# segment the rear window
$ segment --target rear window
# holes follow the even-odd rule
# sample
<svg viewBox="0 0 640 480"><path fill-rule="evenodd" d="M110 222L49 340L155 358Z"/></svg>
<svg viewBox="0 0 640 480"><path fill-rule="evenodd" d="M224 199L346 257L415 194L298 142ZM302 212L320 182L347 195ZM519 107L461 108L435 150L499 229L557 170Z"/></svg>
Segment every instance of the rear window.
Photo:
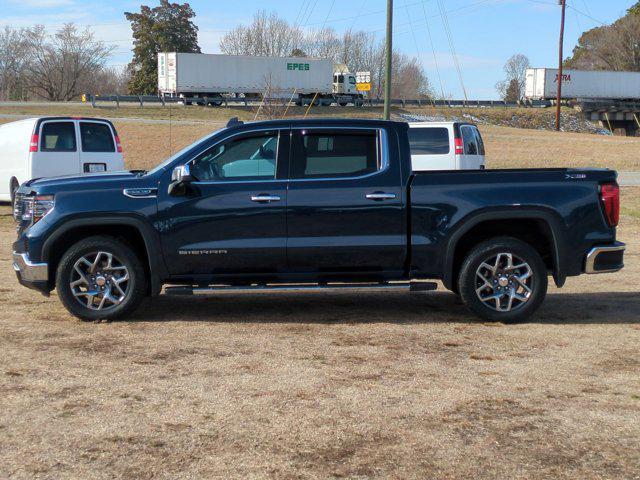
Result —
<svg viewBox="0 0 640 480"><path fill-rule="evenodd" d="M313 178L350 177L372 173L378 170L377 139L375 130L349 133L338 132L316 132L312 130L307 132L298 132L293 139L293 151L290 178Z"/></svg>
<svg viewBox="0 0 640 480"><path fill-rule="evenodd" d="M464 154L469 155L483 155L485 154L483 141L478 129L474 126L470 125L463 125L461 128L461 132L463 140L464 148Z"/></svg>
<svg viewBox="0 0 640 480"><path fill-rule="evenodd" d="M415 155L441 155L450 153L450 147L449 130L444 127L439 127L435 128L410 128L408 133L411 153Z"/></svg>
<svg viewBox="0 0 640 480"><path fill-rule="evenodd" d="M46 122L42 127L40 146L41 151L54 152L72 152L76 151L76 146L75 127L73 122Z"/></svg>
<svg viewBox="0 0 640 480"><path fill-rule="evenodd" d="M80 122L80 128L82 147L83 152L115 152L115 147L110 127L104 123L86 122Z"/></svg>

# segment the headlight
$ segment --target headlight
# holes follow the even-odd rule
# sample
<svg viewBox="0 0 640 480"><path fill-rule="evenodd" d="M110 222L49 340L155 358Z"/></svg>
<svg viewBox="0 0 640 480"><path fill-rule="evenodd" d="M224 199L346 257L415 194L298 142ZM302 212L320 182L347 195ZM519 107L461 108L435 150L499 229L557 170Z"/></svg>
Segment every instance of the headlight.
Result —
<svg viewBox="0 0 640 480"><path fill-rule="evenodd" d="M31 225L35 224L54 208L54 195L37 195L35 196L25 196L22 200L21 217L22 222L27 222Z"/></svg>

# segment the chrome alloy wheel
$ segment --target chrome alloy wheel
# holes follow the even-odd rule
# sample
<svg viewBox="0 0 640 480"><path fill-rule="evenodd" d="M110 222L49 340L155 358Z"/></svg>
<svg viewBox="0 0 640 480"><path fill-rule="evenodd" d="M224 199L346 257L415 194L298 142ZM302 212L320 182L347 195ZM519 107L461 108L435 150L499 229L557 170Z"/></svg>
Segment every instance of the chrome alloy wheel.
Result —
<svg viewBox="0 0 640 480"><path fill-rule="evenodd" d="M532 293L534 279L532 268L527 262L511 253L498 253L488 258L480 264L476 271L476 293L481 302L492 309L501 312L509 312L520 308L530 300Z"/></svg>
<svg viewBox="0 0 640 480"><path fill-rule="evenodd" d="M115 307L123 302L128 292L130 276L127 268L119 259L109 252L98 251L83 256L75 262L71 275L69 286L74 296L80 304L91 310L107 310Z"/></svg>

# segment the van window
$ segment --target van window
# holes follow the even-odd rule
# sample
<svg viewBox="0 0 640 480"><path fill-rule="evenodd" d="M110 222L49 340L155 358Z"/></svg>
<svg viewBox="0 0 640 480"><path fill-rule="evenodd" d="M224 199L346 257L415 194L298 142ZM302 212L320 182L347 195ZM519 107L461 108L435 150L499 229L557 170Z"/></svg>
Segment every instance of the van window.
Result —
<svg viewBox="0 0 640 480"><path fill-rule="evenodd" d="M349 83L352 85L356 85L356 81L355 77L351 76L349 78Z"/></svg>
<svg viewBox="0 0 640 480"><path fill-rule="evenodd" d="M359 176L377 171L379 167L377 152L377 136L374 130L369 131L365 130L352 133L348 132L316 132L312 130L298 132L293 138L293 149L290 178L323 178L353 176Z"/></svg>
<svg viewBox="0 0 640 480"><path fill-rule="evenodd" d="M110 127L104 123L88 122L80 122L80 132L83 152L115 152L115 147Z"/></svg>
<svg viewBox="0 0 640 480"><path fill-rule="evenodd" d="M477 127L473 127L474 131L475 131L476 139L478 145L478 149L479 155L485 155L485 148L483 140L479 130Z"/></svg>
<svg viewBox="0 0 640 480"><path fill-rule="evenodd" d="M450 146L449 129L442 127L436 128L410 128L408 132L411 154L418 155L435 155L448 154L450 151Z"/></svg>
<svg viewBox="0 0 640 480"><path fill-rule="evenodd" d="M480 151L476 134L476 128L472 126L468 125L464 125L461 127L461 131L464 147L464 155L480 155L479 150Z"/></svg>
<svg viewBox="0 0 640 480"><path fill-rule="evenodd" d="M42 128L40 147L41 151L56 152L76 152L76 144L75 127L73 122L45 122Z"/></svg>

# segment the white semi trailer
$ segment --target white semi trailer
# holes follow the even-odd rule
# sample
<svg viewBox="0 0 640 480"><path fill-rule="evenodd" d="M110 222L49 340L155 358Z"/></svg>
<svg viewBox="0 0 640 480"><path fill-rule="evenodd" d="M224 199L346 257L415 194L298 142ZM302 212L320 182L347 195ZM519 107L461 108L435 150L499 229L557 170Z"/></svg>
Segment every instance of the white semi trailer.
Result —
<svg viewBox="0 0 640 480"><path fill-rule="evenodd" d="M640 72L598 71L587 71L563 69L562 88L562 99L626 100L640 100ZM557 98L558 70L550 68L531 68L526 70L525 93L526 98L536 100L549 100Z"/></svg>
<svg viewBox="0 0 640 480"><path fill-rule="evenodd" d="M349 104L363 105L363 95L356 90L356 78L343 67L335 70L332 60L295 57L268 57L235 55L162 52L158 54L158 91L161 96L182 98L187 105L194 102L220 105L227 97L259 98L263 96L287 98L293 97L299 105L309 104L328 105L334 102L342 106Z"/></svg>

